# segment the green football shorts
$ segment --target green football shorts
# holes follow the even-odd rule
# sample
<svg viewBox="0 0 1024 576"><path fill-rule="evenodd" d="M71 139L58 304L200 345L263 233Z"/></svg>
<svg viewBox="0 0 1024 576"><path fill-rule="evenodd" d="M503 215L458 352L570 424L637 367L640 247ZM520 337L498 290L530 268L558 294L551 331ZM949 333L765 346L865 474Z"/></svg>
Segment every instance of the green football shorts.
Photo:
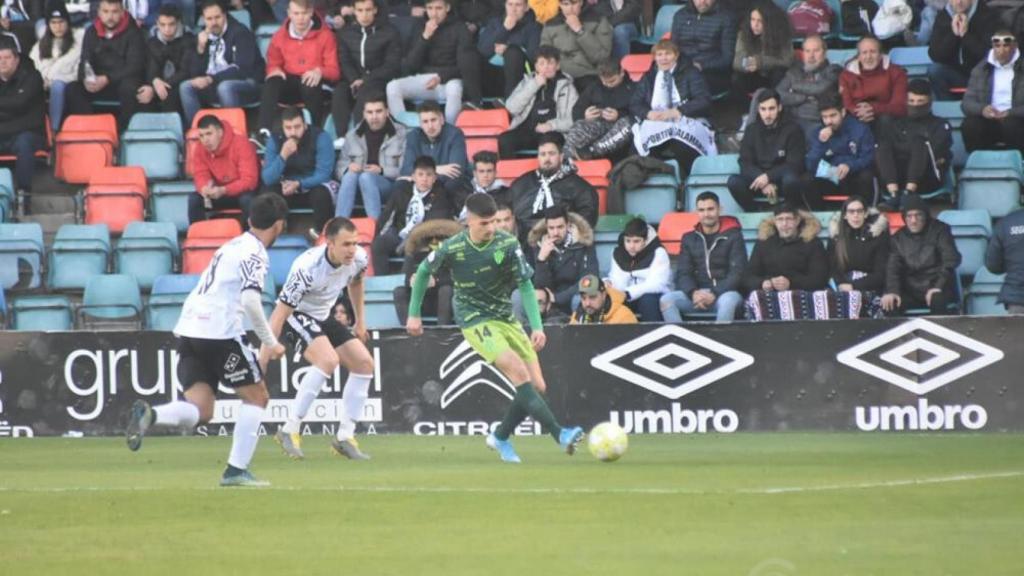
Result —
<svg viewBox="0 0 1024 576"><path fill-rule="evenodd" d="M497 320L488 320L462 330L463 336L475 351L487 362L493 364L501 353L507 350L511 350L525 362L530 363L537 360L537 356L527 335L519 325Z"/></svg>

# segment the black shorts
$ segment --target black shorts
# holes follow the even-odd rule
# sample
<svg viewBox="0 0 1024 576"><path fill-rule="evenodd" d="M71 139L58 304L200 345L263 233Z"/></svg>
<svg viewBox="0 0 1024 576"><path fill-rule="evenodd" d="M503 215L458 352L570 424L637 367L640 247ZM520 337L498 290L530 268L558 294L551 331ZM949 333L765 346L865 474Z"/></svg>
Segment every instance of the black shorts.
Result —
<svg viewBox="0 0 1024 576"><path fill-rule="evenodd" d="M178 378L185 390L199 382L206 383L216 390L218 382L232 388L236 388L261 382L263 377L258 364L258 353L249 343L247 337L243 335L235 339L214 340L185 337L178 337L178 352L180 357L177 369Z"/></svg>
<svg viewBox="0 0 1024 576"><path fill-rule="evenodd" d="M296 358L301 357L315 338L326 335L332 348L336 348L355 338L349 329L336 321L333 316L329 316L325 321L321 322L304 313L296 311L287 319L283 332L284 340L293 347Z"/></svg>

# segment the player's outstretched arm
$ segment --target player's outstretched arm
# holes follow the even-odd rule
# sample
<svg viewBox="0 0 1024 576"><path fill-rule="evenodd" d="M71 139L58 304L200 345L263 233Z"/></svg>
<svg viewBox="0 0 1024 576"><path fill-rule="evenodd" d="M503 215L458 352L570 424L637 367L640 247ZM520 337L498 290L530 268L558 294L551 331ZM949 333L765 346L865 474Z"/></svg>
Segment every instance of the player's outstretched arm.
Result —
<svg viewBox="0 0 1024 576"><path fill-rule="evenodd" d="M275 339L279 340L283 329L284 324L294 311L294 308L278 299L269 321L269 327Z"/></svg>
<svg viewBox="0 0 1024 576"><path fill-rule="evenodd" d="M363 276L361 274L349 282L348 289L349 297L354 309L355 319L353 326L353 331L358 338L365 343L367 340L367 330L365 310L365 293Z"/></svg>
<svg viewBox="0 0 1024 576"><path fill-rule="evenodd" d="M546 337L543 331L543 325L538 301L533 283L529 278L521 281L518 287L522 300L523 305L530 325L531 331L530 339L536 352L542 350L546 343Z"/></svg>
<svg viewBox="0 0 1024 576"><path fill-rule="evenodd" d="M431 275L428 261L424 260L419 266L413 279L407 322L406 327L409 334L413 336L420 336L423 332L421 314L422 301L429 284L429 280Z"/></svg>
<svg viewBox="0 0 1024 576"><path fill-rule="evenodd" d="M259 361L261 370L265 373L267 363L271 360L277 359L284 355L285 349L279 342L271 330L263 312L260 292L254 289L247 289L242 291L240 298L243 310L253 327L254 331L261 342Z"/></svg>

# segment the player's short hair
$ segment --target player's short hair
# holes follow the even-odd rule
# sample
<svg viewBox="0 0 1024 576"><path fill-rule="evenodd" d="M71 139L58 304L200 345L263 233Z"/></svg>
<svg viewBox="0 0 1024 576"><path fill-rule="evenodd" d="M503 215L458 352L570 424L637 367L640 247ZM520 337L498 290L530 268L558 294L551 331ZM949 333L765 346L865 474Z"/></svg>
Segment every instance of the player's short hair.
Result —
<svg viewBox="0 0 1024 576"><path fill-rule="evenodd" d="M365 98L363 102L364 106L370 103L379 103L383 104L384 108L388 109L387 99L385 94L381 92L376 92ZM375 1L373 0L360 0L363 1Z"/></svg>
<svg viewBox="0 0 1024 576"><path fill-rule="evenodd" d="M281 119L282 123L288 121L294 120L296 118L303 118L302 110L296 106L288 106L283 109L281 115Z"/></svg>
<svg viewBox="0 0 1024 576"><path fill-rule="evenodd" d="M908 92L912 94L931 97L932 91L931 83L926 78L916 78L908 82Z"/></svg>
<svg viewBox="0 0 1024 576"><path fill-rule="evenodd" d="M538 47L535 57L535 62L541 59L552 60L559 63L561 56L560 51L556 47L549 45L543 45Z"/></svg>
<svg viewBox="0 0 1024 576"><path fill-rule="evenodd" d="M568 212L563 204L551 206L544 210L543 216L545 221L561 219L568 221Z"/></svg>
<svg viewBox="0 0 1024 576"><path fill-rule="evenodd" d="M478 217L485 218L493 217L497 211L497 204L491 195L484 193L475 193L468 196L465 205L466 209L469 213Z"/></svg>
<svg viewBox="0 0 1024 576"><path fill-rule="evenodd" d="M413 168L414 171L420 169L428 169L435 172L437 167L436 162L432 157L426 155L417 157L414 163Z"/></svg>
<svg viewBox="0 0 1024 576"><path fill-rule="evenodd" d="M720 201L719 197L715 192L709 191L705 191L696 196L696 203L701 203L699 202L709 200L714 201L716 205L720 205Z"/></svg>
<svg viewBox="0 0 1024 576"><path fill-rule="evenodd" d="M537 145L538 149L545 144L553 144L558 148L559 152L563 152L565 141L564 136L558 132L553 131L542 134L538 137L538 143Z"/></svg>
<svg viewBox="0 0 1024 576"><path fill-rule="evenodd" d="M165 3L160 5L158 16L172 17L180 22L182 18L181 10L177 4L169 3Z"/></svg>
<svg viewBox="0 0 1024 576"><path fill-rule="evenodd" d="M354 223L349 219L345 217L334 217L325 224L323 232L326 238L334 238L340 231L357 232L357 229Z"/></svg>
<svg viewBox="0 0 1024 576"><path fill-rule="evenodd" d="M475 153L473 159L474 168L477 164L492 164L496 166L498 159L498 155L492 151L485 150Z"/></svg>
<svg viewBox="0 0 1024 576"><path fill-rule="evenodd" d="M654 55L659 51L666 51L674 53L678 58L679 54L679 47L670 39L664 39L659 41L651 48L651 54Z"/></svg>
<svg viewBox="0 0 1024 576"><path fill-rule="evenodd" d="M266 193L257 196L253 201L250 208L249 219L251 226L256 229L263 230L270 228L278 221L286 219L289 211L287 203L281 195L274 193Z"/></svg>
<svg viewBox="0 0 1024 576"><path fill-rule="evenodd" d="M443 117L443 112L438 102L428 100L421 103L417 109L418 114L430 113L434 113L439 115Z"/></svg>
<svg viewBox="0 0 1024 576"><path fill-rule="evenodd" d="M212 114L206 114L201 116L196 126L201 129L206 129L211 127L215 127L219 129L223 130L223 125L220 119L216 116Z"/></svg>
<svg viewBox="0 0 1024 576"><path fill-rule="evenodd" d="M644 219L638 217L629 221L624 228L623 233L623 237L637 237L646 238L648 233L648 225Z"/></svg>

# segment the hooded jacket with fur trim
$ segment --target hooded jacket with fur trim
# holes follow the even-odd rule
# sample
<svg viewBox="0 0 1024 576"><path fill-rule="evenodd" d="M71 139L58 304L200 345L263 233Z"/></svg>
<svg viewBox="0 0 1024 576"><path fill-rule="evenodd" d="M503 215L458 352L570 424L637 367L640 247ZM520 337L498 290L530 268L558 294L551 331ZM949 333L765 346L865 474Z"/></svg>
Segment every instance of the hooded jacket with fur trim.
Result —
<svg viewBox="0 0 1024 576"><path fill-rule="evenodd" d="M569 212L567 239L561 246L556 245L545 261L538 260L541 242L546 236L546 221L542 219L535 224L528 234L528 244L532 251L532 259L535 271L533 279L535 289L549 289L554 295L555 305L567 313L571 312L572 300L578 291L578 282L586 274L599 274L599 265L595 247L593 230L584 218L577 214Z"/></svg>
<svg viewBox="0 0 1024 576"><path fill-rule="evenodd" d="M424 220L411 230L404 246L404 256L402 273L405 278L405 287L411 287L410 279L416 272L420 264L429 254L433 248L432 241L442 241L458 233L464 228L453 220L443 219ZM435 276L435 286L451 284L451 277L449 267L442 267Z"/></svg>
<svg viewBox="0 0 1024 576"><path fill-rule="evenodd" d="M653 227L648 226L647 235L644 246L635 256L630 256L624 245L624 235L620 235L617 246L613 252L613 259L608 278L613 287L626 293L627 301L636 300L647 294L661 294L671 291L672 274L670 260L667 252L663 247Z"/></svg>
<svg viewBox="0 0 1024 576"><path fill-rule="evenodd" d="M795 237L785 240L779 236L773 218L769 217L762 221L758 230L758 240L754 247L744 278L743 285L747 292L761 290L764 281L779 276L784 276L790 281L790 290L820 290L827 287L828 279L828 261L824 245L816 238L822 225L810 211L800 210L799 215L801 220Z"/></svg>
<svg viewBox="0 0 1024 576"><path fill-rule="evenodd" d="M841 284L851 284L855 290L881 292L884 288L890 236L888 219L875 208L869 208L864 225L859 229L849 229L842 240L842 245L845 249L845 265L839 262L841 213L834 214L829 225L829 238L827 250L830 276L837 286Z"/></svg>

